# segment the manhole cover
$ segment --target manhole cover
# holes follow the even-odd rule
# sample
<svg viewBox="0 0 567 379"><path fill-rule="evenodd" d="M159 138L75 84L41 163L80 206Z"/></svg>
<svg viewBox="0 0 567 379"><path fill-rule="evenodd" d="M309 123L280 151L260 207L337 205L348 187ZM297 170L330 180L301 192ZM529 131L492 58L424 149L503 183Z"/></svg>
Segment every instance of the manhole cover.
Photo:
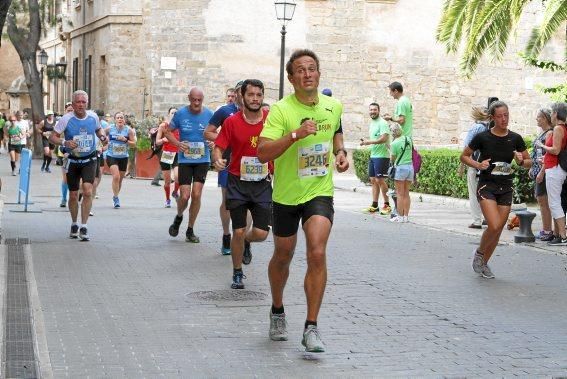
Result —
<svg viewBox="0 0 567 379"><path fill-rule="evenodd" d="M216 302L219 301L240 301L259 300L263 300L268 296L264 293L254 291L244 290L217 290L215 291L202 291L194 292L187 294L188 297L199 300L212 301Z"/></svg>

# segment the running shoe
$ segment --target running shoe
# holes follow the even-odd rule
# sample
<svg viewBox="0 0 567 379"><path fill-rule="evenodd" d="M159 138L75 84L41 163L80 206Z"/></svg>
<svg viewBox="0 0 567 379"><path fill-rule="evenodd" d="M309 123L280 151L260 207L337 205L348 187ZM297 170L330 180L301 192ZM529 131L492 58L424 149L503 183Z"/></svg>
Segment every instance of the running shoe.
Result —
<svg viewBox="0 0 567 379"><path fill-rule="evenodd" d="M85 241L85 242L90 240L87 229L86 227L81 227L79 233L79 237L81 241Z"/></svg>
<svg viewBox="0 0 567 379"><path fill-rule="evenodd" d="M186 232L186 242L197 243L201 242L200 241L200 240L194 233L192 229L188 229Z"/></svg>
<svg viewBox="0 0 567 379"><path fill-rule="evenodd" d="M318 330L317 326L313 325L309 325L304 331L303 335L302 344L305 348L305 351L308 352L320 353L325 351L325 347Z"/></svg>
<svg viewBox="0 0 567 379"><path fill-rule="evenodd" d="M70 231L69 238L74 239L78 238L79 236L79 226L75 224L73 224Z"/></svg>
<svg viewBox="0 0 567 379"><path fill-rule="evenodd" d="M552 241L555 237L552 231L549 232L549 233L540 237L540 240L546 242Z"/></svg>
<svg viewBox="0 0 567 379"><path fill-rule="evenodd" d="M234 289L244 289L245 287L243 281L244 278L246 278L242 271L240 271L234 274L233 275L233 281L231 285L231 288Z"/></svg>
<svg viewBox="0 0 567 379"><path fill-rule="evenodd" d="M89 213L89 216L94 216L94 214L91 210Z"/></svg>
<svg viewBox="0 0 567 379"><path fill-rule="evenodd" d="M484 265L483 256L484 255L479 254L478 250L475 248L473 251L473 259L472 266L475 273L480 274L482 273L482 269Z"/></svg>
<svg viewBox="0 0 567 379"><path fill-rule="evenodd" d="M547 231L541 230L536 237L538 239L544 241L550 241L553 237L553 232L551 231ZM550 239L546 239L550 237L551 236L552 238Z"/></svg>
<svg viewBox="0 0 567 379"><path fill-rule="evenodd" d="M397 223L403 223L403 216L397 216L390 218L390 222Z"/></svg>
<svg viewBox="0 0 567 379"><path fill-rule="evenodd" d="M230 242L231 244L231 235L229 234L227 235L223 235L222 239L221 254L224 255L230 255L231 253Z"/></svg>
<svg viewBox="0 0 567 379"><path fill-rule="evenodd" d="M373 213L379 210L379 208L377 207L370 206L366 208L362 211L370 212L368 213Z"/></svg>
<svg viewBox="0 0 567 379"><path fill-rule="evenodd" d="M171 195L174 199L178 199L179 195L177 191L173 191Z"/></svg>
<svg viewBox="0 0 567 379"><path fill-rule="evenodd" d="M46 173L51 173L51 171L49 167L46 167L45 170Z"/></svg>
<svg viewBox="0 0 567 379"><path fill-rule="evenodd" d="M250 264L251 260L252 260L252 256L250 242L249 242L245 240L244 252L243 253L242 263L246 265Z"/></svg>
<svg viewBox="0 0 567 379"><path fill-rule="evenodd" d="M120 202L118 197L117 196L113 196L113 204L114 208L120 208Z"/></svg>
<svg viewBox="0 0 567 379"><path fill-rule="evenodd" d="M44 172L45 171L45 167L43 165L41 168L41 172Z"/></svg>
<svg viewBox="0 0 567 379"><path fill-rule="evenodd" d="M16 176L17 175L13 169L11 175L14 176Z"/></svg>
<svg viewBox="0 0 567 379"><path fill-rule="evenodd" d="M172 225L170 225L169 230L169 235L173 237L175 237L177 236L179 231L179 227L183 219L183 216L180 216L176 215L175 217Z"/></svg>
<svg viewBox="0 0 567 379"><path fill-rule="evenodd" d="M171 208L171 200L169 199L168 198L165 202L165 208Z"/></svg>
<svg viewBox="0 0 567 379"><path fill-rule="evenodd" d="M567 245L567 238L563 238L559 236L557 236L553 238L554 239L550 241L546 244L553 246L562 246Z"/></svg>
<svg viewBox="0 0 567 379"><path fill-rule="evenodd" d="M67 200L62 200L60 204L61 209L62 208L65 208L67 204Z"/></svg>
<svg viewBox="0 0 567 379"><path fill-rule="evenodd" d="M481 274L484 278L491 279L496 278L487 264L484 264L482 268Z"/></svg>
<svg viewBox="0 0 567 379"><path fill-rule="evenodd" d="M382 215L386 215L390 214L392 209L391 208L389 205L386 204L381 208L379 213Z"/></svg>
<svg viewBox="0 0 567 379"><path fill-rule="evenodd" d="M269 336L271 340L276 341L288 341L287 324L285 317L285 313L279 314L273 314L270 310L270 323Z"/></svg>

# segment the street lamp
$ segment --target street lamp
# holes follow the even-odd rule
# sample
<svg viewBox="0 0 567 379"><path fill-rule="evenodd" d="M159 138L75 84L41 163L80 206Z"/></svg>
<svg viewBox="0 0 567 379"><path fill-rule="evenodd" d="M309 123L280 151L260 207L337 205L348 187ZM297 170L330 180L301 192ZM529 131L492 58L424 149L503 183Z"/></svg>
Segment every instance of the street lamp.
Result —
<svg viewBox="0 0 567 379"><path fill-rule="evenodd" d="M43 81L44 77L43 75L44 71L44 67L47 65L48 59L48 55L44 49L42 49L38 54L38 59L41 66L40 75L41 73L41 89L42 97L44 92L43 89Z"/></svg>
<svg viewBox="0 0 567 379"><path fill-rule="evenodd" d="M283 96L284 76L284 66L285 44L285 38L286 30L285 26L287 22L292 20L294 13L296 5L293 0L288 1L284 0L285 1L275 1L274 3L276 12L276 16L278 20L282 21L281 37L280 70L279 97L280 100Z"/></svg>
<svg viewBox="0 0 567 379"><path fill-rule="evenodd" d="M60 62L55 64L55 78L54 82L55 88L55 107L54 111L59 111L58 81L59 77L65 79L65 75L67 64L64 59Z"/></svg>

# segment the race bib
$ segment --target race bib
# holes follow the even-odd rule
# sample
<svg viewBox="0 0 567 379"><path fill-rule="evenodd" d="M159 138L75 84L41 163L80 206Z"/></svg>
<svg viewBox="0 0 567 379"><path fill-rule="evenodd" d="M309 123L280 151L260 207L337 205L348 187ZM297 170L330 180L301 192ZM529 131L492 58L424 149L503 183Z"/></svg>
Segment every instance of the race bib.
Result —
<svg viewBox="0 0 567 379"><path fill-rule="evenodd" d="M329 155L329 143L321 143L305 147L300 147L298 150L298 174L300 178L316 176L325 176L329 171L328 165Z"/></svg>
<svg viewBox="0 0 567 379"><path fill-rule="evenodd" d="M260 162L257 157L242 156L241 160L240 169L240 179L243 181L255 181L255 182L263 180L268 174L268 164Z"/></svg>
<svg viewBox="0 0 567 379"><path fill-rule="evenodd" d="M162 151L162 153L160 161L161 162L168 164L173 164L175 156L176 156L176 152L174 152Z"/></svg>
<svg viewBox="0 0 567 379"><path fill-rule="evenodd" d="M94 143L93 135L83 134L79 134L81 135L75 135L72 140L76 142L78 146L74 150L75 153L87 153L93 151Z"/></svg>
<svg viewBox="0 0 567 379"><path fill-rule="evenodd" d="M184 152L184 157L188 159L199 159L203 157L205 153L205 146L204 142L185 142L189 146L188 150L185 154Z"/></svg>
<svg viewBox="0 0 567 379"><path fill-rule="evenodd" d="M13 144L19 144L21 140L21 139L20 135L14 135L10 137L10 143Z"/></svg>
<svg viewBox="0 0 567 379"><path fill-rule="evenodd" d="M115 155L119 155L124 156L128 155L128 145L124 144L113 144L112 149L113 147L113 152Z"/></svg>
<svg viewBox="0 0 567 379"><path fill-rule="evenodd" d="M491 175L495 175L502 176L510 175L514 173L514 171L511 164L506 162L494 162L493 164L494 166L491 172Z"/></svg>

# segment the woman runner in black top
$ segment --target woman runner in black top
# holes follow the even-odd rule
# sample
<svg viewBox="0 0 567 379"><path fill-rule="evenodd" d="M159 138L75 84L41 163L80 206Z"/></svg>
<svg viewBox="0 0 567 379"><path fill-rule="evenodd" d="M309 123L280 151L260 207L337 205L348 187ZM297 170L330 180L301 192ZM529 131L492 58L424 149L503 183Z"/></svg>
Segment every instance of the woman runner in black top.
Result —
<svg viewBox="0 0 567 379"><path fill-rule="evenodd" d="M487 264L498 244L499 238L508 218L512 203L513 187L512 183L513 179L512 159L521 167L531 167L531 161L523 139L518 133L508 130L509 115L508 106L503 102L497 101L490 105L489 112L491 119L494 123L494 127L475 136L470 143L463 151L460 157L461 162L480 171L477 195L483 214L488 226L482 235L479 248L474 250L473 271L486 278L495 278ZM475 150L480 150L480 158L478 162L471 157Z"/></svg>

